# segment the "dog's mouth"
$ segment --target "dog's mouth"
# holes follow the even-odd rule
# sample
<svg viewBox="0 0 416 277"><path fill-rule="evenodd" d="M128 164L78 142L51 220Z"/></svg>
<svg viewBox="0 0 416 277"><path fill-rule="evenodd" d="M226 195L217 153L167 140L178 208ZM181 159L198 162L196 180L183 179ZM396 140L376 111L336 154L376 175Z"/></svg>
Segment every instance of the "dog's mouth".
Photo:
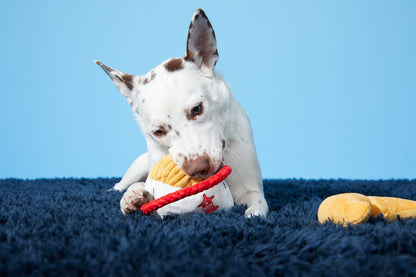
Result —
<svg viewBox="0 0 416 277"><path fill-rule="evenodd" d="M220 171L224 166L223 162L221 162L217 169L210 169L212 168L202 170L191 175L189 175L193 178L197 178L206 179L214 175Z"/></svg>
<svg viewBox="0 0 416 277"><path fill-rule="evenodd" d="M207 155L202 155L204 156L199 156L195 158L189 159L186 156L181 164L181 169L189 176L196 178L208 178L215 174L223 167L223 163L213 160Z"/></svg>

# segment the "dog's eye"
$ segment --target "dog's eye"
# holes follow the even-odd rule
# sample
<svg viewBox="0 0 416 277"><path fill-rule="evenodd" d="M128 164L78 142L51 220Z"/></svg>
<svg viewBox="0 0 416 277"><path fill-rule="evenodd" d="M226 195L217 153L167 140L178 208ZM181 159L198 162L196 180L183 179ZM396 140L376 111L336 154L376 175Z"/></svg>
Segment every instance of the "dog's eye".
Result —
<svg viewBox="0 0 416 277"><path fill-rule="evenodd" d="M158 138L164 137L167 133L168 131L164 128L160 128L158 129L154 131L153 130L153 135L156 137L160 137Z"/></svg>
<svg viewBox="0 0 416 277"><path fill-rule="evenodd" d="M197 116L201 115L203 112L203 105L204 104L200 103L198 104L191 109L190 118L193 120L195 120Z"/></svg>

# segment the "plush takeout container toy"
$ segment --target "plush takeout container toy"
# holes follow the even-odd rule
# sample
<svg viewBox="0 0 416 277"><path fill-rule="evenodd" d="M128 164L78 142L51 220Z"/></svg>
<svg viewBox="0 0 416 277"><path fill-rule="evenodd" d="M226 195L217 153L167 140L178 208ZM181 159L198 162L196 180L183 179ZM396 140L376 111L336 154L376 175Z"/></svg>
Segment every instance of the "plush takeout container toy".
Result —
<svg viewBox="0 0 416 277"><path fill-rule="evenodd" d="M152 194L155 200L144 205L140 208L143 213L148 214L154 211L158 214L162 216L170 214L175 214L197 212L202 212L209 213L219 209L226 209L231 208L234 204L230 189L224 180L231 172L231 168L228 166L223 167L217 174L205 180L200 178L192 178L184 173L173 160L171 155L169 154L155 164L151 170L145 183L145 189Z"/></svg>

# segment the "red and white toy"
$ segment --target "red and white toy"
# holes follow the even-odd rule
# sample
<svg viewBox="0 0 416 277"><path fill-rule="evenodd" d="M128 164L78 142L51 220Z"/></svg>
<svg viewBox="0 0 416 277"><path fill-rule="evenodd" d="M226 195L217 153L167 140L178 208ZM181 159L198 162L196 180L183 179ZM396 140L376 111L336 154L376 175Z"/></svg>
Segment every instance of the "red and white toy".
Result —
<svg viewBox="0 0 416 277"><path fill-rule="evenodd" d="M234 204L230 189L224 180L232 172L231 167L225 166L215 174L209 178L204 180L200 178L193 178L182 172L169 154L161 159L151 170L147 179L141 189L137 190L140 201L131 197L131 203L125 203L122 198L121 205L122 213L131 212L123 206L140 206L140 211L146 214L156 213L162 217L169 214L176 214L198 212L202 212L209 213L218 210L231 208ZM148 199L154 199L149 202Z"/></svg>

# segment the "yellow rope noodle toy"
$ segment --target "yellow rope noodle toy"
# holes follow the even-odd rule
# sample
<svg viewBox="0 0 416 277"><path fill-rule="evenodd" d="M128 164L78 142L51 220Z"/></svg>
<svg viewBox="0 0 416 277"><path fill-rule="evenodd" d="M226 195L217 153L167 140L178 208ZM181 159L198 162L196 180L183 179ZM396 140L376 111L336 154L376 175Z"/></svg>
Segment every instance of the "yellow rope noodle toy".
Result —
<svg viewBox="0 0 416 277"><path fill-rule="evenodd" d="M416 201L392 197L365 196L358 193L344 193L331 196L322 201L318 210L318 219L320 223L324 223L328 221L345 226L349 224L354 224L354 225L367 222L371 216L375 218L381 214L385 218L389 221L395 220L399 217L403 219L412 218L416 217Z"/></svg>
<svg viewBox="0 0 416 277"><path fill-rule="evenodd" d="M145 204L140 208L143 213L148 214L153 210L162 217L169 214L175 214L197 212L202 212L209 213L219 209L227 209L233 207L234 203L229 187L224 180L232 171L228 166L229 172L224 174L222 169L215 175L206 180L199 178L194 178L185 174L173 160L170 153L155 164L151 170L145 183L145 189L152 194L155 200ZM191 189L207 181L215 178L211 185L204 187L211 187L195 194L195 189L190 193ZM157 206L156 202L164 198L169 198L169 200L163 204ZM178 197L179 194L183 194L183 192L187 195ZM156 203L157 211L155 206Z"/></svg>

